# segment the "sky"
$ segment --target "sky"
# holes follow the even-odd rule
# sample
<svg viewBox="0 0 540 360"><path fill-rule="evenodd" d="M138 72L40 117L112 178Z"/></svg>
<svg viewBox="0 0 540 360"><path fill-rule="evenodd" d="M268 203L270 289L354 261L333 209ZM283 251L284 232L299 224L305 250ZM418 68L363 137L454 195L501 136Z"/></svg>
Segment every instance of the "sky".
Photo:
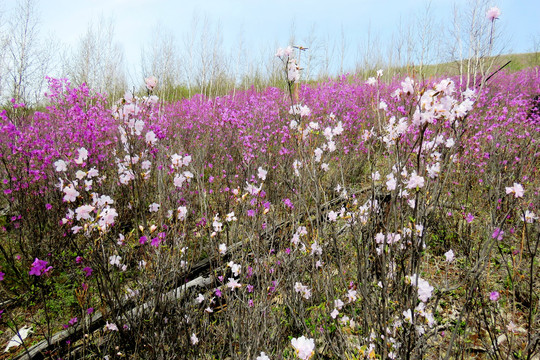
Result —
<svg viewBox="0 0 540 360"><path fill-rule="evenodd" d="M139 67L142 49L149 46L157 29L174 36L180 44L193 27L193 19L198 18L201 24L205 18L214 27L219 24L224 48L232 52L240 48L241 41L246 55L256 57L263 50L287 46L293 32L298 46L310 38L316 38L320 47L331 42L340 43L342 37L346 40L347 52L345 68L353 67L358 57L359 47L367 41L368 34L374 43L380 43L381 47L388 46L392 37L399 33L399 28L404 29L411 25L419 25L429 3L431 16L437 29L449 28L452 22L454 4L464 9L469 0L254 0L38 0L38 6L41 34L53 34L64 47L75 48L91 22L97 23L100 17L113 20L116 40L124 49L126 61L131 68ZM493 2L488 1L488 6L498 6L502 13L496 24L504 38L504 53L517 53L535 51L535 42L540 44L540 0L500 0ZM12 7L18 0L7 0L7 8Z"/></svg>

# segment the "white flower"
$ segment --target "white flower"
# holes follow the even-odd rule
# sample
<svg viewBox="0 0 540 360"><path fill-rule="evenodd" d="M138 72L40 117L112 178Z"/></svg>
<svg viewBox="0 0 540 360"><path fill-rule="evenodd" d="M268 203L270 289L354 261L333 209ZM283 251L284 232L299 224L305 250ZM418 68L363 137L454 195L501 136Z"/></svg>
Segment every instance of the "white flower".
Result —
<svg viewBox="0 0 540 360"><path fill-rule="evenodd" d="M412 324L412 313L411 309L410 309L403 311L403 314L405 321L411 324Z"/></svg>
<svg viewBox="0 0 540 360"><path fill-rule="evenodd" d="M353 302L356 301L357 297L357 291L352 289L350 290L349 290L347 295L348 299L349 302Z"/></svg>
<svg viewBox="0 0 540 360"><path fill-rule="evenodd" d="M341 310L344 305L343 301L340 299L336 299L338 300L334 300L334 306L339 310Z"/></svg>
<svg viewBox="0 0 540 360"><path fill-rule="evenodd" d="M235 215L234 211L226 215L226 221L229 222L233 221L237 221L237 217Z"/></svg>
<svg viewBox="0 0 540 360"><path fill-rule="evenodd" d="M446 258L446 261L449 263L453 262L454 258L454 253L452 249L451 249L444 254Z"/></svg>
<svg viewBox="0 0 540 360"><path fill-rule="evenodd" d="M264 353L266 352L261 352L260 356L257 357L256 360L270 360L270 358Z"/></svg>
<svg viewBox="0 0 540 360"><path fill-rule="evenodd" d="M118 331L118 328L116 324L114 323L110 323L106 322L105 329L109 330L110 331Z"/></svg>
<svg viewBox="0 0 540 360"><path fill-rule="evenodd" d="M328 217L329 221L334 222L337 220L338 214L338 213L334 212L336 211L333 211L333 210L328 213Z"/></svg>
<svg viewBox="0 0 540 360"><path fill-rule="evenodd" d="M55 169L58 172L65 172L67 170L67 166L66 162L62 160L59 160L54 163Z"/></svg>
<svg viewBox="0 0 540 360"><path fill-rule="evenodd" d="M90 214L95 208L94 206L88 205L82 205L75 210L77 220L86 219L84 220L90 219Z"/></svg>
<svg viewBox="0 0 540 360"><path fill-rule="evenodd" d="M185 219L187 215L187 208L184 206L180 206L177 210L177 218L180 220L185 220Z"/></svg>
<svg viewBox="0 0 540 360"><path fill-rule="evenodd" d="M365 83L368 85L372 86L377 84L377 80L373 77L369 77L367 81Z"/></svg>
<svg viewBox="0 0 540 360"><path fill-rule="evenodd" d="M262 180L263 182L266 179L267 171L265 170L261 167L259 167L258 170L258 178Z"/></svg>
<svg viewBox="0 0 540 360"><path fill-rule="evenodd" d="M225 255L227 251L227 247L226 244L223 243L219 245L219 252L221 255Z"/></svg>
<svg viewBox="0 0 540 360"><path fill-rule="evenodd" d="M198 303L202 303L205 299L204 295L203 295L199 293L198 298L197 296L196 300Z"/></svg>
<svg viewBox="0 0 540 360"><path fill-rule="evenodd" d="M75 161L76 164L81 164L87 159L88 155L88 151L83 147L81 147L78 151L79 156L78 157Z"/></svg>
<svg viewBox="0 0 540 360"><path fill-rule="evenodd" d="M229 278L228 280L229 280L227 284L226 284L231 290L235 290L236 288L240 288L241 286L241 285L237 280L233 278Z"/></svg>
<svg viewBox="0 0 540 360"><path fill-rule="evenodd" d="M109 257L109 263L112 265L120 266L121 257L117 255L113 255Z"/></svg>
<svg viewBox="0 0 540 360"><path fill-rule="evenodd" d="M68 186L64 187L63 191L65 195L63 198L64 201L69 202L74 202L79 195L80 193L74 188L73 184L68 184Z"/></svg>
<svg viewBox="0 0 540 360"><path fill-rule="evenodd" d="M513 193L516 199L517 198L523 197L524 193L524 189L522 185L518 183L514 183L512 187L506 187L506 194L510 194Z"/></svg>
<svg viewBox="0 0 540 360"><path fill-rule="evenodd" d="M533 212L528 210L526 210L523 217L523 215L522 214L521 219L521 220L526 222L527 223L532 223L536 220L538 220L538 216Z"/></svg>
<svg viewBox="0 0 540 360"><path fill-rule="evenodd" d="M293 338L291 341L291 345L295 348L297 356L302 360L306 360L310 358L314 354L314 350L315 346L314 339L308 339L303 336L299 338Z"/></svg>
<svg viewBox="0 0 540 360"><path fill-rule="evenodd" d="M196 345L199 341L199 340L195 333L192 333L191 337L190 338L192 345Z"/></svg>
<svg viewBox="0 0 540 360"><path fill-rule="evenodd" d="M416 174L416 172L412 172L411 176L406 187L406 188L410 189L421 188L424 186L424 179L423 177Z"/></svg>
<svg viewBox="0 0 540 360"><path fill-rule="evenodd" d="M153 203L149 205L149 211L152 212L157 212L159 210L160 206L160 204L154 203Z"/></svg>
<svg viewBox="0 0 540 360"><path fill-rule="evenodd" d="M154 132L152 131L150 131L146 133L145 139L147 143L152 144L152 145L156 143L157 139L157 138Z"/></svg>
<svg viewBox="0 0 540 360"><path fill-rule="evenodd" d="M334 319L338 316L339 312L337 309L335 309L331 312L330 316Z"/></svg>

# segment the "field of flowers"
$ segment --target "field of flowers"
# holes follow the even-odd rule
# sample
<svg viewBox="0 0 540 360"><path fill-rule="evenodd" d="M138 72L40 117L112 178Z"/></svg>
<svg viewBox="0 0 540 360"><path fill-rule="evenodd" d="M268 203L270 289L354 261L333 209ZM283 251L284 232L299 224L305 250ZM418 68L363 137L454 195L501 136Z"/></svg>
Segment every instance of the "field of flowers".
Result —
<svg viewBox="0 0 540 360"><path fill-rule="evenodd" d="M33 358L286 359L538 358L540 351L539 285L540 207L540 67L513 73L501 73L473 88L466 88L458 78L417 79L413 76L382 82L381 71L367 81L349 76L308 86L298 83L298 67L290 48L278 51L289 88L239 91L217 98L194 97L173 103L163 103L153 93L155 78L146 78L146 96L128 93L114 105L84 86L73 87L65 80L50 79L46 106L35 112L18 103L0 113L0 338L6 345L18 330L32 328L22 346L18 338L0 359L32 354Z"/></svg>

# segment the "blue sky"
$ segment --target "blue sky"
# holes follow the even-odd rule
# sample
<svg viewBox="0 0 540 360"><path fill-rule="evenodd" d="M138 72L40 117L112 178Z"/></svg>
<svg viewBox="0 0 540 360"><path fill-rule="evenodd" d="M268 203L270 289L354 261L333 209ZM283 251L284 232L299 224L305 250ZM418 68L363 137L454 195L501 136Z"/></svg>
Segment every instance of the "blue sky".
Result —
<svg viewBox="0 0 540 360"><path fill-rule="evenodd" d="M239 38L243 39L245 51L256 54L276 46L286 46L293 31L300 46L310 36L315 36L321 46L327 40L339 43L343 32L347 43L347 66L351 67L357 57L359 46L366 42L368 32L383 47L389 45L391 37L397 35L399 24L404 28L413 23L418 24L418 17L423 13L430 2L426 0L226 0L202 0L198 1L172 0L41 0L39 7L42 33L51 33L65 45L74 47L85 32L90 22L97 22L101 16L113 19L117 41L123 46L130 67L136 67L140 60L141 48L148 45L156 28L171 34L181 43L183 38L190 30L194 16L207 19L213 25L220 24L224 48L234 52L239 45ZM500 0L496 2L487 2L488 6L498 6L503 13L495 25L504 33L505 52L526 52L534 50L534 37L540 42L540 0ZM451 25L454 3L465 9L466 0L431 0L431 13L437 28L442 29ZM481 19L485 19L483 8Z"/></svg>

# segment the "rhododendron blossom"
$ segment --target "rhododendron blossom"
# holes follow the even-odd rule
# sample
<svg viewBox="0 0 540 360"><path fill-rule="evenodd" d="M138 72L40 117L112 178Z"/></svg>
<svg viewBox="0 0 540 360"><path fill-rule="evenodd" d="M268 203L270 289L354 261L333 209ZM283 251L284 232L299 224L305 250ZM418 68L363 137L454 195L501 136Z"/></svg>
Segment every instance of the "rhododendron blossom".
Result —
<svg viewBox="0 0 540 360"><path fill-rule="evenodd" d="M493 21L496 19L498 19L501 13L500 9L497 7L492 7L488 9L486 13L486 16L488 20Z"/></svg>
<svg viewBox="0 0 540 360"><path fill-rule="evenodd" d="M310 339L303 336L299 338L294 338L291 340L291 344L294 348L298 357L303 360L307 360L311 358L314 353L315 346L314 339Z"/></svg>

